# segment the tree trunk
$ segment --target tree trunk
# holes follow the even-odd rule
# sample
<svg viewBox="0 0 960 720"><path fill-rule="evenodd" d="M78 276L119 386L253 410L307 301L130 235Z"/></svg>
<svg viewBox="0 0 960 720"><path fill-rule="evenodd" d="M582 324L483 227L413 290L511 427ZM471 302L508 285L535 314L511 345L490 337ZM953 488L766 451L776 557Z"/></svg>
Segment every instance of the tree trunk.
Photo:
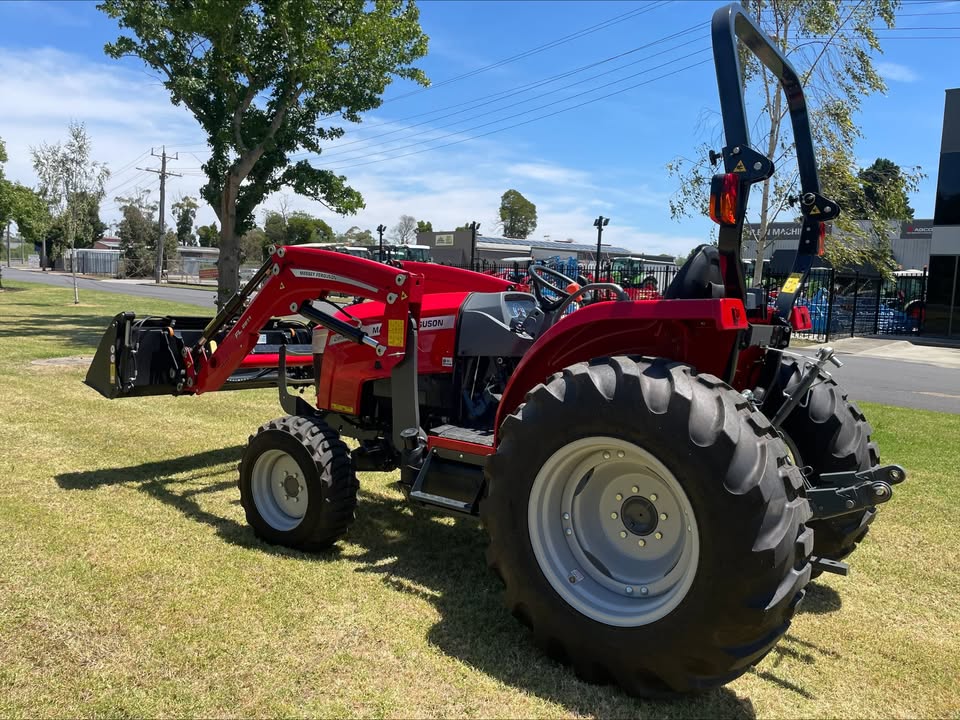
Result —
<svg viewBox="0 0 960 720"><path fill-rule="evenodd" d="M227 174L224 190L221 200L219 216L221 223L220 242L218 268L218 286L217 305L221 309L239 289L239 264L240 247L239 238L236 233L236 197L240 180L231 172Z"/></svg>

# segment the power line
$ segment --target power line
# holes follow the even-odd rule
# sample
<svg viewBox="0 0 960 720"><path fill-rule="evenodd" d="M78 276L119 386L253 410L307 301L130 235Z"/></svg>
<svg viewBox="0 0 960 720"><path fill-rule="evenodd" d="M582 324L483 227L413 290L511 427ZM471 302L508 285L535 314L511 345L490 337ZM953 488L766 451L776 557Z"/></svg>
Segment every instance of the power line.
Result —
<svg viewBox="0 0 960 720"><path fill-rule="evenodd" d="M642 15L669 4L673 0L660 0L656 2L648 3L646 7L641 8L630 11L554 40L454 77L432 84L428 87L415 90L394 97L384 101L384 104L414 96L430 90L449 85L516 61L531 56L594 33L638 16Z"/></svg>
<svg viewBox="0 0 960 720"><path fill-rule="evenodd" d="M613 86L631 79L674 64L705 52L709 52L709 48L704 48L632 74L620 79L599 85L591 89L562 98L558 100L540 105L524 111L479 124L437 137L433 137L393 148L383 152L394 152L422 145L426 143L433 142L514 119L541 110L590 94L607 87ZM349 162L371 156L368 153L341 160ZM326 168L333 170L344 169L341 165Z"/></svg>
<svg viewBox="0 0 960 720"><path fill-rule="evenodd" d="M678 74L687 70L713 62L709 59L705 59L677 69L662 75L578 104L570 107L561 109L517 123L474 136L460 139L452 142L391 157L359 163L331 169L342 170L403 158L448 147L478 139L564 113L629 91Z"/></svg>
<svg viewBox="0 0 960 720"><path fill-rule="evenodd" d="M683 36L705 27L708 23L700 23L691 27L618 54L542 80L526 84L517 88L474 99L451 107L470 105L465 109L368 137L344 143L337 143L331 146L337 150L347 146L361 144L366 145L377 139L404 132L426 125L431 125L432 131L456 125L460 120L438 126L432 125L435 121L463 114L480 107L490 106L489 98L498 98L492 102L497 103L584 71L645 49ZM701 36L575 82L566 84L544 93L515 101L514 104L524 103L552 95L666 54L703 40L707 37ZM502 111L506 108L500 108L473 115L470 119L490 116ZM343 153L324 150L322 154L324 158L339 155ZM375 143L376 147L407 138L402 137L383 143ZM299 153L290 157L317 155L310 153ZM413 137L421 133L412 133L406 137ZM392 122L402 122L403 118ZM431 115L438 111L426 114Z"/></svg>

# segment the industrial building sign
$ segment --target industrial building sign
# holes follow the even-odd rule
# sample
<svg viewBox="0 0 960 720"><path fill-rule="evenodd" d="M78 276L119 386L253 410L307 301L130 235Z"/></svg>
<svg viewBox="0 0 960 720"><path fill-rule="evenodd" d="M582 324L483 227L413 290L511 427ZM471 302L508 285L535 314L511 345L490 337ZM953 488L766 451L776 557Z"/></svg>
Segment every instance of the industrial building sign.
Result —
<svg viewBox="0 0 960 720"><path fill-rule="evenodd" d="M931 239L932 235L933 219L924 219L922 220L902 221L900 224L900 239Z"/></svg>
<svg viewBox="0 0 960 720"><path fill-rule="evenodd" d="M437 234L435 237L435 246L439 247L442 246L454 246L454 234Z"/></svg>

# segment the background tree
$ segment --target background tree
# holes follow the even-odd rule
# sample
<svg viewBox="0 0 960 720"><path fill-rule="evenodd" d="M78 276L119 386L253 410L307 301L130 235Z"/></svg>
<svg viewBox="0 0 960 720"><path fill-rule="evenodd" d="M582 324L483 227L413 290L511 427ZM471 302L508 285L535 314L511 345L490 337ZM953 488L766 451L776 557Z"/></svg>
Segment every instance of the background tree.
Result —
<svg viewBox="0 0 960 720"><path fill-rule="evenodd" d="M144 277L152 274L155 267L155 247L159 230L159 224L156 219L157 204L150 201L148 190L138 190L129 196L116 198L122 217L118 230L118 236L121 242L121 251L124 261L124 275L132 277Z"/></svg>
<svg viewBox="0 0 960 720"><path fill-rule="evenodd" d="M537 217L536 206L515 189L510 189L503 194L499 211L499 217L504 236L508 238L525 239L537 228Z"/></svg>
<svg viewBox="0 0 960 720"><path fill-rule="evenodd" d="M856 184L855 144L862 134L855 119L865 97L885 90L885 84L873 66L872 55L881 51L876 29L893 28L899 0L741 0L745 8L793 64L803 81L820 168L823 194L838 200ZM753 284L760 284L769 226L788 205L788 198L796 192L795 154L785 98L776 78L750 52L740 52L747 107L760 111L751 125L755 147L773 160L780 172L760 185L759 221L753 224L757 249ZM719 131L711 143L700 146L696 159L679 158L668 165L668 170L678 181L678 190L669 203L673 218L705 213L710 179L714 171L708 163L708 150L723 142ZM889 248L865 238L869 235L846 213L836 222L846 231L828 242L828 257L838 260L841 254L884 268L890 266ZM831 248L842 237L850 239L847 249Z"/></svg>
<svg viewBox="0 0 960 720"><path fill-rule="evenodd" d="M266 256L266 247L270 244L263 229L255 227L245 233L241 239L241 261L253 263L262 264Z"/></svg>
<svg viewBox="0 0 960 720"><path fill-rule="evenodd" d="M432 222L428 221L421 221L417 221L416 230L417 234L425 232L433 232Z"/></svg>
<svg viewBox="0 0 960 720"><path fill-rule="evenodd" d="M291 154L303 152L320 155L322 142L342 136L343 128L324 124L334 115L355 123L363 112L380 106L383 92L395 76L426 84L426 77L411 64L426 53L427 39L420 28L416 5L398 0L313 0L307 3L282 0L212 0L191 4L176 0L104 0L97 7L133 32L104 47L110 57L137 56L159 73L175 104L187 106L207 135L212 157L203 166L208 179L200 194L214 209L221 224L218 300L222 305L239 286L239 237L253 226L254 211L266 196L285 187L319 201L340 214L352 214L364 206L360 193L346 185L346 178L301 160L291 164Z"/></svg>
<svg viewBox="0 0 960 720"><path fill-rule="evenodd" d="M118 231L124 263L124 275L131 277L149 277L154 273L156 260L156 245L160 234L158 222L156 218L157 204L150 201L148 190L140 190L129 196L116 198L122 217Z"/></svg>
<svg viewBox="0 0 960 720"><path fill-rule="evenodd" d="M285 215L278 211L268 211L265 216L263 228L269 244L278 245L283 245L287 243L287 221Z"/></svg>
<svg viewBox="0 0 960 720"><path fill-rule="evenodd" d="M55 259L63 256L66 249L71 246L68 224L71 218L74 224L73 231L73 248L91 248L94 243L102 238L107 227L100 218L100 200L84 192L77 192L70 198L67 211L52 220L46 232L47 249L51 258Z"/></svg>
<svg viewBox="0 0 960 720"><path fill-rule="evenodd" d="M374 236L371 230L362 230L357 226L352 226L346 231L336 236L336 242L349 246L366 246L375 244Z"/></svg>
<svg viewBox="0 0 960 720"><path fill-rule="evenodd" d="M197 229L197 235L200 247L219 247L221 235L216 223L212 223L208 225L199 226Z"/></svg>
<svg viewBox="0 0 960 720"><path fill-rule="evenodd" d="M417 221L412 215L401 215L397 224L390 230L390 237L398 244L406 245L415 239L417 230Z"/></svg>
<svg viewBox="0 0 960 720"><path fill-rule="evenodd" d="M324 220L312 216L308 213L299 211L291 214L287 220L285 244L324 243L334 243L335 234L332 228Z"/></svg>
<svg viewBox="0 0 960 720"><path fill-rule="evenodd" d="M61 216L66 228L66 243L73 251L80 218L89 214L89 206L94 203L99 204L109 172L105 165L91 159L91 141L82 123L71 122L68 126L68 138L66 142L52 145L42 143L39 147L31 148L34 169L39 179L39 194L44 198L53 216ZM74 253L72 263L75 303L79 303L79 295L76 277L76 261Z"/></svg>
<svg viewBox="0 0 960 720"><path fill-rule="evenodd" d="M193 227L198 207L197 201L193 197L187 196L182 196L172 205L172 209L176 222L176 231L177 241L180 246L194 246L197 244L195 236L193 232Z"/></svg>
<svg viewBox="0 0 960 720"><path fill-rule="evenodd" d="M32 189L18 183L11 183L12 205L11 217L17 225L21 243L31 243L36 247L46 240L47 230L52 222L47 206L41 197Z"/></svg>
<svg viewBox="0 0 960 720"><path fill-rule="evenodd" d="M919 172L919 168L912 168L905 172L899 165L886 158L878 158L869 167L859 170L857 177L858 182L850 196L842 199L847 201L843 206L851 216L869 221L874 215L884 220L911 220L914 216L914 209L910 206L908 193L918 190L918 180L923 176Z"/></svg>

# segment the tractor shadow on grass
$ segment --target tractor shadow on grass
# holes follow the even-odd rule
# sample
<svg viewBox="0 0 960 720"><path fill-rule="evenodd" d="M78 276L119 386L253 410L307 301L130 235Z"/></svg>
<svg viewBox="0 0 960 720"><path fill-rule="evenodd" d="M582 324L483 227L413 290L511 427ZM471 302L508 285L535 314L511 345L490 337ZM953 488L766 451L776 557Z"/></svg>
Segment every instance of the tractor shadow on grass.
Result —
<svg viewBox="0 0 960 720"><path fill-rule="evenodd" d="M231 544L286 555L304 555L296 551L264 544L255 537L247 525L204 509L199 500L203 495L236 489L236 479L210 483L203 480L223 474L226 465L231 471L239 462L243 449L242 445L123 468L111 468L60 474L54 478L62 489L82 491L115 485L128 485L176 509L189 519L211 526L220 538Z"/></svg>
<svg viewBox="0 0 960 720"><path fill-rule="evenodd" d="M488 539L475 520L453 519L411 506L403 499L361 491L357 522L350 530L348 541L363 548L357 572L379 575L390 590L409 594L432 603L440 618L428 632L427 640L444 653L506 684L565 707L571 714L602 717L619 716L755 718L752 702L725 687L702 695L662 702L633 699L612 686L597 686L580 681L571 669L546 657L533 643L531 633L507 612L502 602L502 587L483 561Z"/></svg>
<svg viewBox="0 0 960 720"><path fill-rule="evenodd" d="M225 491L237 491L235 469L240 460L244 447L239 445L165 460L145 463L135 466L66 473L55 476L56 483L65 490L82 491L115 485L127 485L176 509L190 520L210 526L222 540L230 544L279 556L300 558L306 561L325 562L338 557L340 548L336 546L321 554L309 554L293 549L268 544L256 537L248 525L204 508L201 503L202 496ZM205 479L222 475L227 470L232 479L210 482ZM238 498L231 503L239 504Z"/></svg>

